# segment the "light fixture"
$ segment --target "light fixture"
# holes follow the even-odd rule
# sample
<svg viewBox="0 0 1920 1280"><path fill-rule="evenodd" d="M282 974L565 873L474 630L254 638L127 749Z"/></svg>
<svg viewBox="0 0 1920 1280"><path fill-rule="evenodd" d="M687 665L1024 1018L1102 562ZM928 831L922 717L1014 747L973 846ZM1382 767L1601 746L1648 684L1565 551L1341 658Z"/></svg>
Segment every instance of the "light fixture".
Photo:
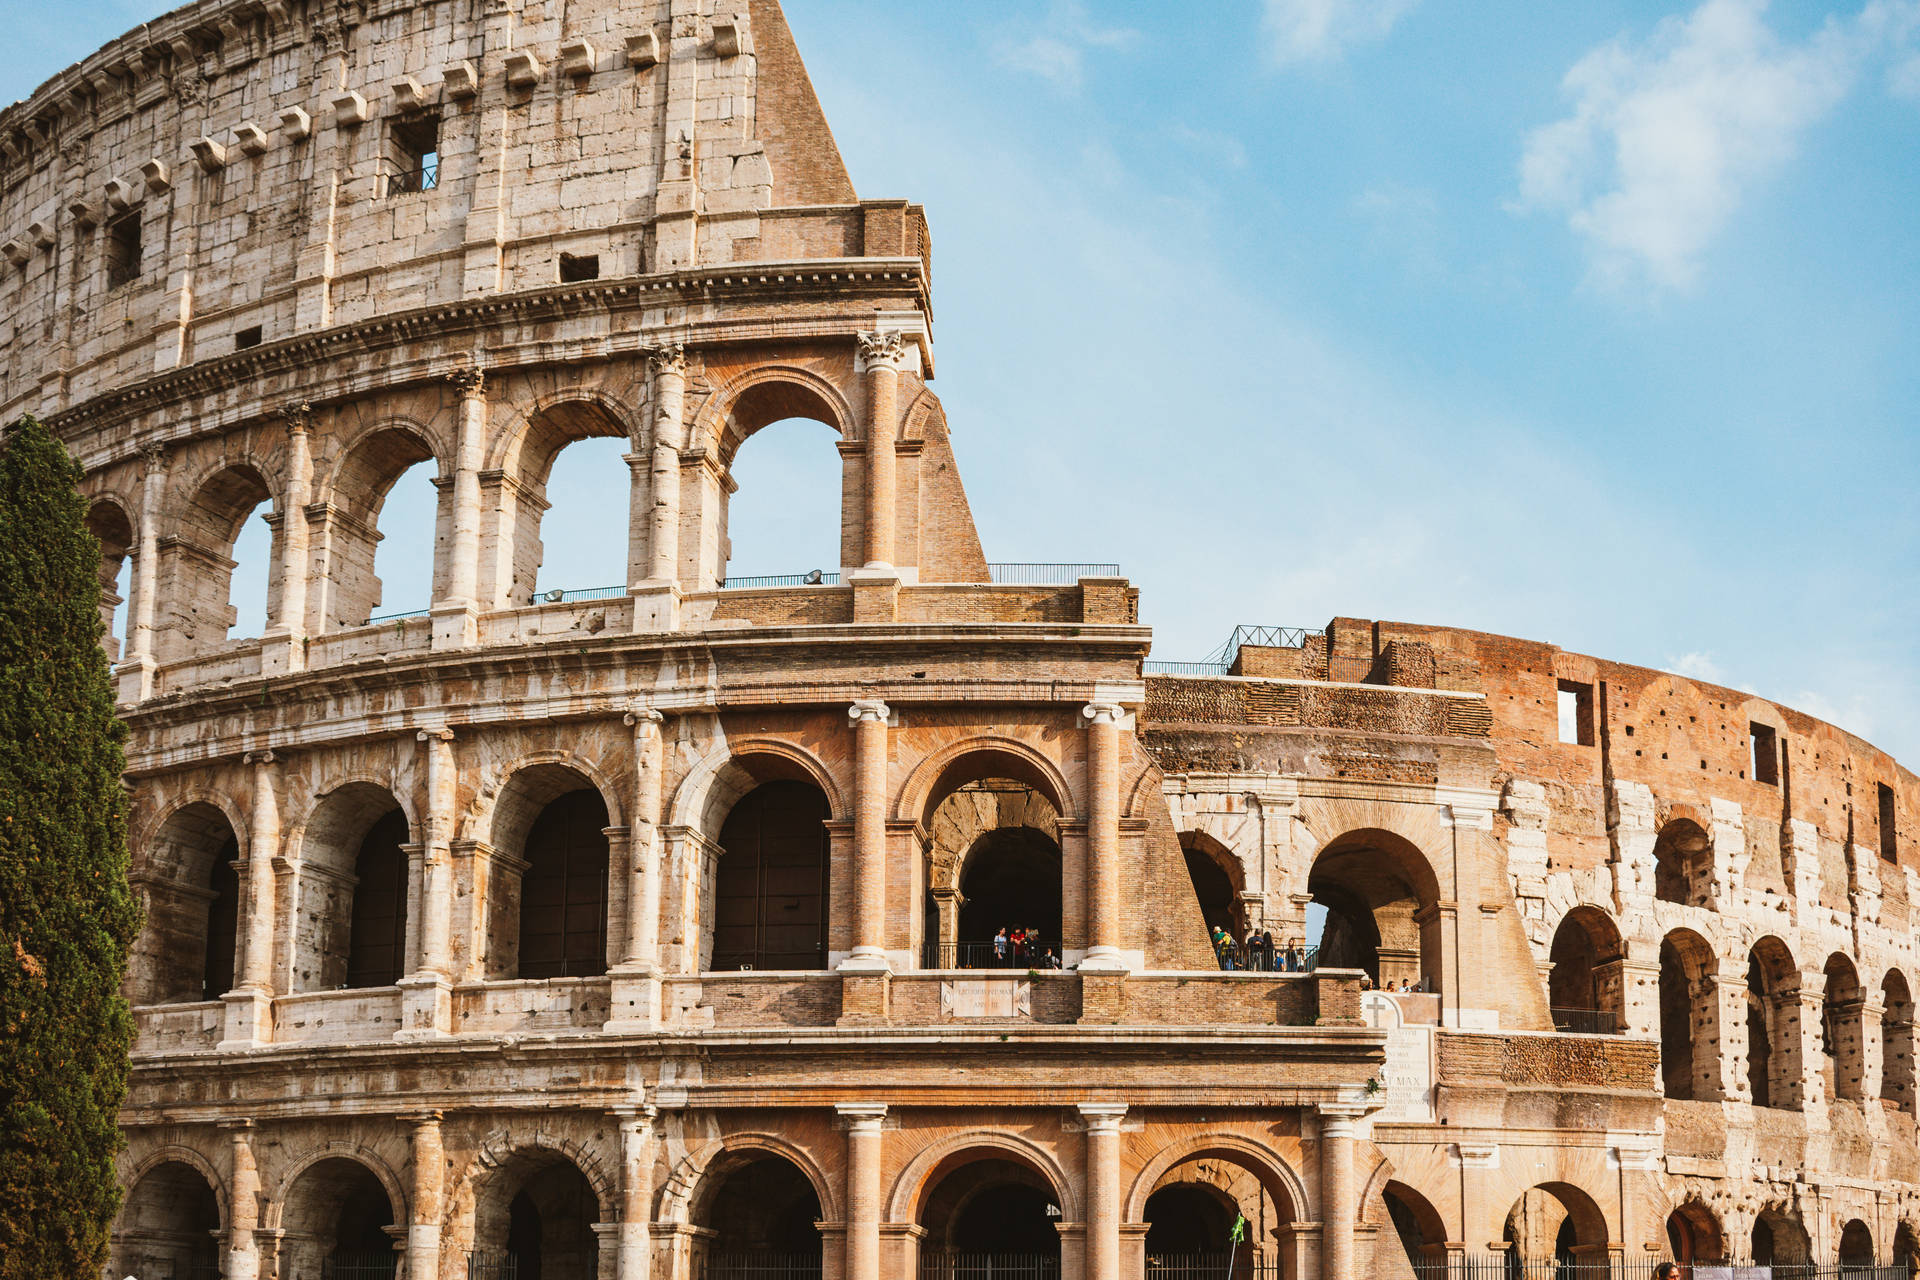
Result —
<svg viewBox="0 0 1920 1280"><path fill-rule="evenodd" d="M565 593L563 589L556 588L546 592L544 598L548 603L558 603L563 601Z"/></svg>
<svg viewBox="0 0 1920 1280"><path fill-rule="evenodd" d="M804 580L804 584L809 585L820 585L823 581L823 571L819 569L815 569L806 574Z"/></svg>

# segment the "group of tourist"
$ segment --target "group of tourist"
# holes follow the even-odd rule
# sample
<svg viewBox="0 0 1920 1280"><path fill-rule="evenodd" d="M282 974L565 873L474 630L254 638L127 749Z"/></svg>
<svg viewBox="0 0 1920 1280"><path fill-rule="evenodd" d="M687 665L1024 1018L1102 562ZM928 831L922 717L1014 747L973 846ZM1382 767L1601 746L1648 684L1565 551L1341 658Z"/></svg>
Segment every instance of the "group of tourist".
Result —
<svg viewBox="0 0 1920 1280"><path fill-rule="evenodd" d="M1058 969L1062 968L1062 960L1055 948L1043 942L1038 931L1022 926L1002 926L992 938L993 958L995 967Z"/></svg>
<svg viewBox="0 0 1920 1280"><path fill-rule="evenodd" d="M1212 944L1220 969L1280 972L1300 972L1312 968L1312 951L1299 940L1289 941L1285 947L1278 947L1269 930L1254 931L1243 942L1235 940L1225 928L1216 925L1212 932Z"/></svg>
<svg viewBox="0 0 1920 1280"><path fill-rule="evenodd" d="M1386 981L1376 984L1370 975L1363 975L1361 981L1361 989L1365 991L1378 990L1389 993L1408 994L1425 992L1427 988L1425 978L1416 979L1402 978L1396 981Z"/></svg>

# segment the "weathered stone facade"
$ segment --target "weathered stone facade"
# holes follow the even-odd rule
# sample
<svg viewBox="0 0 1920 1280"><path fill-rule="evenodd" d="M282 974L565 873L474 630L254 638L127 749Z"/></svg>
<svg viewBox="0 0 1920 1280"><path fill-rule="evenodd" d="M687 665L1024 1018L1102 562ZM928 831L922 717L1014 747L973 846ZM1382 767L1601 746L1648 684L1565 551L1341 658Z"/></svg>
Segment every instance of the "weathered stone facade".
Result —
<svg viewBox="0 0 1920 1280"><path fill-rule="evenodd" d="M1678 1237L1699 1258L1747 1252L1761 1226L1779 1254L1835 1255L1851 1222L1886 1256L1916 1207L1912 833L1882 825L1920 802L1912 774L1840 731L1743 695L1497 636L1345 619L1292 643L1242 645L1233 674L1149 675L1135 589L1113 571L995 573L976 536L932 382L928 230L916 205L856 198L775 0L203 0L111 44L0 117L0 417L40 413L84 463L107 584L133 563L118 686L129 726L135 881L147 911L128 982L138 1024L114 1276L469 1276L734 1277L744 1256L791 1255L831 1280L932 1275L970 1248L1057 1256L1065 1280L1145 1276L1149 1258L1215 1247L1236 1213L1251 1225L1246 1254L1290 1278L1410 1274L1412 1258L1508 1249L1644 1261ZM843 463L839 571L814 584L728 585L730 465L755 430L797 416L834 429ZM627 583L593 598L534 597L552 460L590 436L628 441ZM397 475L424 460L438 468L432 608L376 624L381 506ZM1207 923L1301 939L1311 901L1334 913L1318 969L1221 973ZM273 535L268 627L229 642L231 554L240 523L264 499ZM1009 924L1041 936L1019 965L998 963L988 938Z"/></svg>

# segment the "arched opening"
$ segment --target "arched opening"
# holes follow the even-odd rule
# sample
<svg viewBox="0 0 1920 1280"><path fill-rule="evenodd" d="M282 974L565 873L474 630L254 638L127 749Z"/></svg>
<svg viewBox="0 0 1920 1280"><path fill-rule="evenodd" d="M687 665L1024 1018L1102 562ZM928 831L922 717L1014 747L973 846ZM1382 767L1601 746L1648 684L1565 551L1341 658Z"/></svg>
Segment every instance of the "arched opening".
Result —
<svg viewBox="0 0 1920 1280"><path fill-rule="evenodd" d="M1608 1234L1605 1219L1594 1200L1584 1192L1566 1183L1547 1183L1525 1190L1510 1210L1503 1228L1509 1278L1529 1277L1542 1267L1558 1271L1605 1263Z"/></svg>
<svg viewBox="0 0 1920 1280"><path fill-rule="evenodd" d="M1592 906L1580 906L1569 912L1562 920L1552 940L1549 986L1551 1016L1557 1031L1592 1034L1619 1034L1624 1028L1624 942L1616 925L1606 913Z"/></svg>
<svg viewBox="0 0 1920 1280"><path fill-rule="evenodd" d="M102 644L110 662L118 662L125 654L125 608L129 592L135 533L126 512L112 501L95 501L89 506L85 525L100 543L101 555L99 571Z"/></svg>
<svg viewBox="0 0 1920 1280"><path fill-rule="evenodd" d="M1838 1261L1842 1267L1870 1268L1875 1262L1875 1252L1871 1232L1866 1223L1859 1219L1852 1219L1845 1223L1839 1240Z"/></svg>
<svg viewBox="0 0 1920 1280"><path fill-rule="evenodd" d="M1214 940L1224 934L1236 949L1248 939L1248 925L1245 906L1241 893L1243 882L1239 861L1228 849L1202 833L1182 833L1181 842L1187 872L1204 920L1210 948L1214 948Z"/></svg>
<svg viewBox="0 0 1920 1280"><path fill-rule="evenodd" d="M1065 900L1064 869L1059 833L1060 811L1051 787L1031 769L1011 756L989 754L961 761L947 770L926 825L929 834L924 869L927 889L923 922L924 966L931 969L1010 967L1033 969L1061 967L1075 926Z"/></svg>
<svg viewBox="0 0 1920 1280"><path fill-rule="evenodd" d="M1858 1101L1864 1099L1864 993L1852 961L1837 951L1828 958L1823 968L1822 1035L1823 1064L1828 1096Z"/></svg>
<svg viewBox="0 0 1920 1280"><path fill-rule="evenodd" d="M533 1148L510 1156L475 1192L473 1244L465 1273L474 1280L596 1280L599 1250L594 1225L601 1217L600 1201L591 1183L576 1165L558 1152Z"/></svg>
<svg viewBox="0 0 1920 1280"><path fill-rule="evenodd" d="M172 1276L179 1280L211 1280L219 1275L220 1213L215 1191L198 1169L181 1161L166 1161L147 1171L127 1194L113 1229L113 1276Z"/></svg>
<svg viewBox="0 0 1920 1280"><path fill-rule="evenodd" d="M695 1224L706 1231L703 1275L709 1280L764 1280L768 1277L797 1280L821 1274L824 1252L818 1225L823 1216L818 1193L806 1174L787 1158L768 1153L754 1152L729 1161L706 1176L711 1188L693 1213Z"/></svg>
<svg viewBox="0 0 1920 1280"><path fill-rule="evenodd" d="M162 662L176 661L225 642L229 635L254 636L264 632L279 585L271 571L277 539L266 517L272 493L263 476L249 465L238 465L225 469L204 482L180 512L171 539L161 546L163 565L156 591L156 658Z"/></svg>
<svg viewBox="0 0 1920 1280"><path fill-rule="evenodd" d="M1799 1082L1800 1054L1798 1039L1798 973L1790 952L1778 938L1769 935L1758 940L1750 952L1747 976L1748 1085L1753 1106L1799 1109L1801 1103Z"/></svg>
<svg viewBox="0 0 1920 1280"><path fill-rule="evenodd" d="M223 811L204 801L186 806L167 817L140 852L131 877L145 904L143 925L129 957L128 980L129 999L135 1005L195 1002L216 999L234 987L239 916L239 881L234 865L239 856L239 842Z"/></svg>
<svg viewBox="0 0 1920 1280"><path fill-rule="evenodd" d="M1684 1275L1691 1276L1691 1268L1696 1264L1723 1263L1726 1257L1725 1237L1717 1218L1707 1206L1698 1201L1689 1200L1669 1213L1665 1226L1670 1257L1682 1266Z"/></svg>
<svg viewBox="0 0 1920 1280"><path fill-rule="evenodd" d="M1894 1234L1891 1260L1896 1266L1905 1267L1909 1274L1920 1270L1920 1234L1909 1221L1901 1221L1897 1226Z"/></svg>
<svg viewBox="0 0 1920 1280"><path fill-rule="evenodd" d="M1756 1219L1751 1233L1749 1261L1756 1266L1790 1267L1803 1266L1812 1262L1811 1243L1807 1232L1799 1221L1770 1208L1761 1212ZM1776 1270L1774 1274L1784 1280L1795 1273Z"/></svg>
<svg viewBox="0 0 1920 1280"><path fill-rule="evenodd" d="M1655 871L1655 897L1659 900L1683 905L1707 906L1711 895L1712 856L1709 835L1696 823L1684 817L1669 821L1660 831L1654 849Z"/></svg>
<svg viewBox="0 0 1920 1280"><path fill-rule="evenodd" d="M360 627L373 616L428 609L432 599L439 497L434 481L439 468L426 441L412 429L391 427L372 432L353 444L333 478L323 521L310 529L310 549L319 592L320 616L309 621L315 632Z"/></svg>
<svg viewBox="0 0 1920 1280"><path fill-rule="evenodd" d="M1718 1040L1713 988L1714 960L1707 942L1690 931L1676 929L1663 939L1660 951L1660 1036L1663 1091L1670 1100L1704 1100L1717 1096Z"/></svg>
<svg viewBox="0 0 1920 1280"><path fill-rule="evenodd" d="M1309 874L1308 889L1315 904L1326 909L1317 962L1324 967L1362 968L1381 989L1438 991L1441 967L1437 884L1424 856L1406 841L1383 831L1352 832L1329 843L1318 855Z"/></svg>
<svg viewBox="0 0 1920 1280"><path fill-rule="evenodd" d="M1059 1275L1061 1206L1055 1189L1043 1174L1021 1161L994 1154L974 1153L956 1158L935 1174L917 1220L926 1233L922 1241L920 1280L973 1280L990 1272L1024 1280L1052 1280Z"/></svg>
<svg viewBox="0 0 1920 1280"><path fill-rule="evenodd" d="M1915 1110L1915 1033L1914 1010L1909 984L1900 970L1889 970L1882 982L1882 1060L1881 1099L1912 1115Z"/></svg>
<svg viewBox="0 0 1920 1280"><path fill-rule="evenodd" d="M1444 1224L1430 1202L1418 1192L1400 1183L1390 1181L1381 1188L1380 1205L1387 1222L1377 1226L1374 1237L1373 1273L1385 1280L1411 1280L1415 1276L1423 1277L1445 1266L1447 1233Z"/></svg>
<svg viewBox="0 0 1920 1280"><path fill-rule="evenodd" d="M1291 1229L1295 1216L1290 1192L1269 1169L1259 1167L1238 1150L1210 1149L1185 1154L1156 1178L1140 1212L1146 1227L1147 1280L1193 1280L1217 1276L1240 1280L1279 1280L1296 1275L1297 1263ZM1243 1220L1238 1240L1234 1239L1234 1223Z"/></svg>
<svg viewBox="0 0 1920 1280"><path fill-rule="evenodd" d="M510 563L497 567L483 562L480 585L483 597L497 608L526 606L554 590L573 591L618 587L622 595L630 573L626 515L631 501L632 473L625 459L630 447L626 429L604 406L584 400L553 405L534 416L502 465L515 484L501 487L498 545L510 551Z"/></svg>
<svg viewBox="0 0 1920 1280"><path fill-rule="evenodd" d="M1178 1183L1161 1187L1148 1198L1144 1215L1147 1223L1146 1246L1149 1273L1166 1268L1166 1259L1218 1255L1221 1275L1225 1274L1233 1241L1229 1238L1237 1215L1236 1206L1222 1191L1206 1183Z"/></svg>
<svg viewBox="0 0 1920 1280"><path fill-rule="evenodd" d="M281 1244L284 1274L300 1277L325 1277L329 1280L376 1280L394 1275L406 1232L382 1181L368 1167L351 1158L337 1157L322 1160L303 1171L287 1193Z"/></svg>
<svg viewBox="0 0 1920 1280"><path fill-rule="evenodd" d="M405 974L409 860L404 848L410 838L405 814L389 791L371 783L355 782L329 793L317 803L303 833L299 850L298 913L313 925L296 933L290 988L295 992L390 986Z"/></svg>
<svg viewBox="0 0 1920 1280"><path fill-rule="evenodd" d="M843 566L859 563L852 541L861 535L857 524L843 528L842 506L843 473L850 463L837 450L837 435L828 423L803 415L785 417L756 429L724 456L728 468L718 573L724 585L750 586L766 577L782 579L821 570L824 582L833 582ZM763 384L744 393L742 401L756 401L756 394L783 390L776 384ZM771 411L768 406L748 404L748 410ZM742 406L736 403L734 419L739 422Z"/></svg>
<svg viewBox="0 0 1920 1280"><path fill-rule="evenodd" d="M718 837L722 851L715 874L711 966L714 971L739 969L814 970L826 968L830 859L828 831L829 804L822 790L810 781L778 778L757 785L733 805Z"/></svg>
<svg viewBox="0 0 1920 1280"><path fill-rule="evenodd" d="M521 885L518 977L525 979L595 976L606 972L608 895L608 813L599 791L584 787L554 799L543 808L527 834L524 857L527 864Z"/></svg>

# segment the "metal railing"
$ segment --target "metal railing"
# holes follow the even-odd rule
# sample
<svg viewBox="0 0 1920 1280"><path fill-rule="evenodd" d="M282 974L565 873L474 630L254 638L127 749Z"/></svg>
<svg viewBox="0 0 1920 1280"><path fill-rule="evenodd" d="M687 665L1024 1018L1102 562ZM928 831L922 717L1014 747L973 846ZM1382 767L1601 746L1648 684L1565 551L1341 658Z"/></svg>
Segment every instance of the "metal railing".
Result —
<svg viewBox="0 0 1920 1280"><path fill-rule="evenodd" d="M335 1256L324 1261L322 1267L322 1280L392 1280L397 1268L398 1256L390 1252L383 1254L353 1255Z"/></svg>
<svg viewBox="0 0 1920 1280"><path fill-rule="evenodd" d="M702 1272L702 1280L818 1280L822 1273L822 1256L818 1252L807 1254L782 1254L762 1252L730 1252L707 1254Z"/></svg>
<svg viewBox="0 0 1920 1280"><path fill-rule="evenodd" d="M402 623L409 620L429 618L432 610L423 608L414 610L369 616L363 625L371 625L385 623Z"/></svg>
<svg viewBox="0 0 1920 1280"><path fill-rule="evenodd" d="M990 581L997 585L1047 585L1070 586L1087 577L1121 577L1120 565L1103 563L990 563L988 567Z"/></svg>
<svg viewBox="0 0 1920 1280"><path fill-rule="evenodd" d="M468 1280L518 1280L518 1258L514 1254L476 1251L468 1253L467 1274Z"/></svg>
<svg viewBox="0 0 1920 1280"><path fill-rule="evenodd" d="M1222 970L1270 972L1311 972L1317 969L1320 948L1316 946L1296 945L1290 947L1276 943L1272 956L1268 955L1263 947L1256 947L1247 942L1235 941L1227 947L1214 949Z"/></svg>
<svg viewBox="0 0 1920 1280"><path fill-rule="evenodd" d="M1143 674L1152 675L1203 677L1224 676L1229 674L1230 663L1217 661L1189 662L1146 660L1143 665Z"/></svg>
<svg viewBox="0 0 1920 1280"><path fill-rule="evenodd" d="M1061 944L1056 941L1030 941L1022 948L1015 948L1010 941L1004 953L998 950L995 942L927 942L923 951L923 969L1005 969L1020 970L1060 968L1059 964L1050 963L1046 958L1049 950L1057 960L1063 956Z"/></svg>
<svg viewBox="0 0 1920 1280"><path fill-rule="evenodd" d="M841 582L841 575L836 571L815 570L804 574L745 576L728 576L719 582L719 590L759 589L804 586L838 586Z"/></svg>
<svg viewBox="0 0 1920 1280"><path fill-rule="evenodd" d="M438 156L425 157L418 165L410 167L393 166L387 176L387 194L391 196L429 191L437 188L439 164Z"/></svg>
<svg viewBox="0 0 1920 1280"><path fill-rule="evenodd" d="M1412 1259L1410 1268L1416 1280L1649 1280L1660 1260L1569 1257L1527 1259L1511 1253ZM1787 1263L1757 1264L1742 1260L1680 1264L1681 1280L1910 1280L1912 1274L1904 1264L1823 1263ZM1165 1280L1205 1280L1195 1273L1184 1276L1168 1276ZM1232 1280L1243 1280L1243 1273L1237 1268ZM1150 1260L1148 1280L1156 1280Z"/></svg>
<svg viewBox="0 0 1920 1280"><path fill-rule="evenodd" d="M597 600L624 597L629 591L625 585L608 586L580 589L566 589L556 588L534 591L529 602L533 605Z"/></svg>
<svg viewBox="0 0 1920 1280"><path fill-rule="evenodd" d="M1059 1280L1060 1260L1056 1254L1034 1254L972 1252L948 1253L922 1253L919 1266L919 1280Z"/></svg>
<svg viewBox="0 0 1920 1280"><path fill-rule="evenodd" d="M1209 656L1210 661L1233 664L1242 645L1265 647L1300 648L1308 637L1324 635L1324 629L1281 626L1236 625L1227 641Z"/></svg>
<svg viewBox="0 0 1920 1280"><path fill-rule="evenodd" d="M1253 1257L1247 1248L1236 1251L1149 1254L1146 1261L1146 1280L1268 1280L1281 1280L1277 1264Z"/></svg>
<svg viewBox="0 0 1920 1280"><path fill-rule="evenodd" d="M1556 1031L1575 1034L1618 1035L1623 1033L1623 1019L1620 1014L1612 1011L1565 1007L1551 1007L1550 1014Z"/></svg>

